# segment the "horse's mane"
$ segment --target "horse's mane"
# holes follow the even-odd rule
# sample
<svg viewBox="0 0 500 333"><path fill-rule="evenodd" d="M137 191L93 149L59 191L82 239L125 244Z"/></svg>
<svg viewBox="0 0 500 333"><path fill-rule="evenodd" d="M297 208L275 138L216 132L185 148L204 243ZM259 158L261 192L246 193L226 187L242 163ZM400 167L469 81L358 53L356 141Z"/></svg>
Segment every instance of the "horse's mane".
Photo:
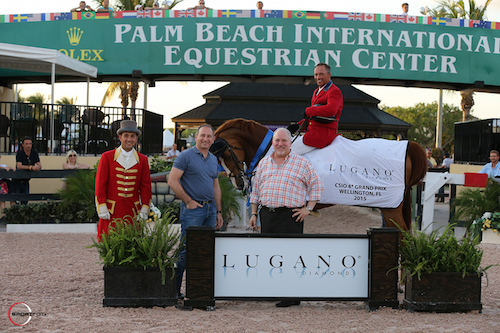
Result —
<svg viewBox="0 0 500 333"><path fill-rule="evenodd" d="M264 126L259 123L253 120L249 120L241 118L238 118L227 121L219 127L217 129L214 134L217 137L219 133L225 131L229 129L237 129L246 133L254 133L257 128L261 128Z"/></svg>

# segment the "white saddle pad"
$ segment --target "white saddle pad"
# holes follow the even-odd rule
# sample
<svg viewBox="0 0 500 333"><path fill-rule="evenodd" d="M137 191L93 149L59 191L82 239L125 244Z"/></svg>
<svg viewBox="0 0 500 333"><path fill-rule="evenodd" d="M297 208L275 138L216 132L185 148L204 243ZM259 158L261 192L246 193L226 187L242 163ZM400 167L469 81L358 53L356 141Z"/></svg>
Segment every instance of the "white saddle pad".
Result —
<svg viewBox="0 0 500 333"><path fill-rule="evenodd" d="M397 208L403 200L405 185L405 161L408 141L397 141L381 139L365 139L356 141L337 136L330 146L307 153L303 156L309 159L326 186L320 204L335 204L354 205L383 208ZM300 136L296 141L303 140Z"/></svg>

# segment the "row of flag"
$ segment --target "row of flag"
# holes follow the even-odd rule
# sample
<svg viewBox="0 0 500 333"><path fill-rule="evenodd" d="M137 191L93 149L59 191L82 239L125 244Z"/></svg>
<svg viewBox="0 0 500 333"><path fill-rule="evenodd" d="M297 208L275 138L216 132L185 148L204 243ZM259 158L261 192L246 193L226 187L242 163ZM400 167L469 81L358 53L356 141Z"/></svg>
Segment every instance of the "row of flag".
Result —
<svg viewBox="0 0 500 333"><path fill-rule="evenodd" d="M27 22L46 21L69 20L101 19L118 18L183 18L212 17L225 18L229 17L234 18L282 18L305 19L317 19L383 22L448 26L465 27L471 27L491 29L500 29L500 23L495 22L450 18L435 18L424 16L392 15L388 14L359 13L343 12L324 12L302 11L272 10L232 10L193 9L189 10L154 10L132 11L119 11L111 13L105 12L81 12L59 13L24 14L6 15L0 15L0 23Z"/></svg>

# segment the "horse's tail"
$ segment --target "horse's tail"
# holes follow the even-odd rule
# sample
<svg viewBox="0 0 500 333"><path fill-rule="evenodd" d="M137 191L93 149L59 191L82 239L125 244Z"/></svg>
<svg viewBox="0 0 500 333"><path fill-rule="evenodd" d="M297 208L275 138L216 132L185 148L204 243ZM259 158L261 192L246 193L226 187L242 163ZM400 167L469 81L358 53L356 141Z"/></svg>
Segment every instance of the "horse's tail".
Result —
<svg viewBox="0 0 500 333"><path fill-rule="evenodd" d="M409 142L408 152L408 156L411 162L412 168L411 174L405 190L405 194L403 204L403 217L408 230L411 230L411 187L419 183L424 177L427 171L427 159L426 155L424 151L418 143L413 142Z"/></svg>
<svg viewBox="0 0 500 333"><path fill-rule="evenodd" d="M415 142L409 142L408 152L408 156L412 164L412 170L410 178L407 186L410 187L419 183L424 177L427 172L427 158L425 152L419 144Z"/></svg>

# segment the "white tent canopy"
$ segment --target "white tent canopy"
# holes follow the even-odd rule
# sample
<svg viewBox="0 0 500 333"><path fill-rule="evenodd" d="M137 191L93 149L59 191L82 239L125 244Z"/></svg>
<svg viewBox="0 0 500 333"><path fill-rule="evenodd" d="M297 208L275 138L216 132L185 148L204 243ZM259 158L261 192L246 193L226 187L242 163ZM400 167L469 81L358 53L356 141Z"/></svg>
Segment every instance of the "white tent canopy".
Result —
<svg viewBox="0 0 500 333"><path fill-rule="evenodd" d="M172 146L174 142L174 137L171 131L167 129L163 131L163 150L170 149Z"/></svg>
<svg viewBox="0 0 500 333"><path fill-rule="evenodd" d="M52 106L51 115L51 131L50 136L51 142L50 146L52 151L54 140L54 112L53 108L54 100L54 94L55 74L66 75L87 76L87 105L88 103L89 77L97 77L97 68L72 58L56 50L43 48L3 43L0 43L0 68L33 72L38 72L51 73L51 102ZM17 92L16 94L16 102L17 100Z"/></svg>
<svg viewBox="0 0 500 333"><path fill-rule="evenodd" d="M56 50L43 48L34 47L4 43L0 43L0 68L27 71L51 73L53 65L55 66L55 73L62 75L71 75L97 77L97 68L72 58Z"/></svg>

